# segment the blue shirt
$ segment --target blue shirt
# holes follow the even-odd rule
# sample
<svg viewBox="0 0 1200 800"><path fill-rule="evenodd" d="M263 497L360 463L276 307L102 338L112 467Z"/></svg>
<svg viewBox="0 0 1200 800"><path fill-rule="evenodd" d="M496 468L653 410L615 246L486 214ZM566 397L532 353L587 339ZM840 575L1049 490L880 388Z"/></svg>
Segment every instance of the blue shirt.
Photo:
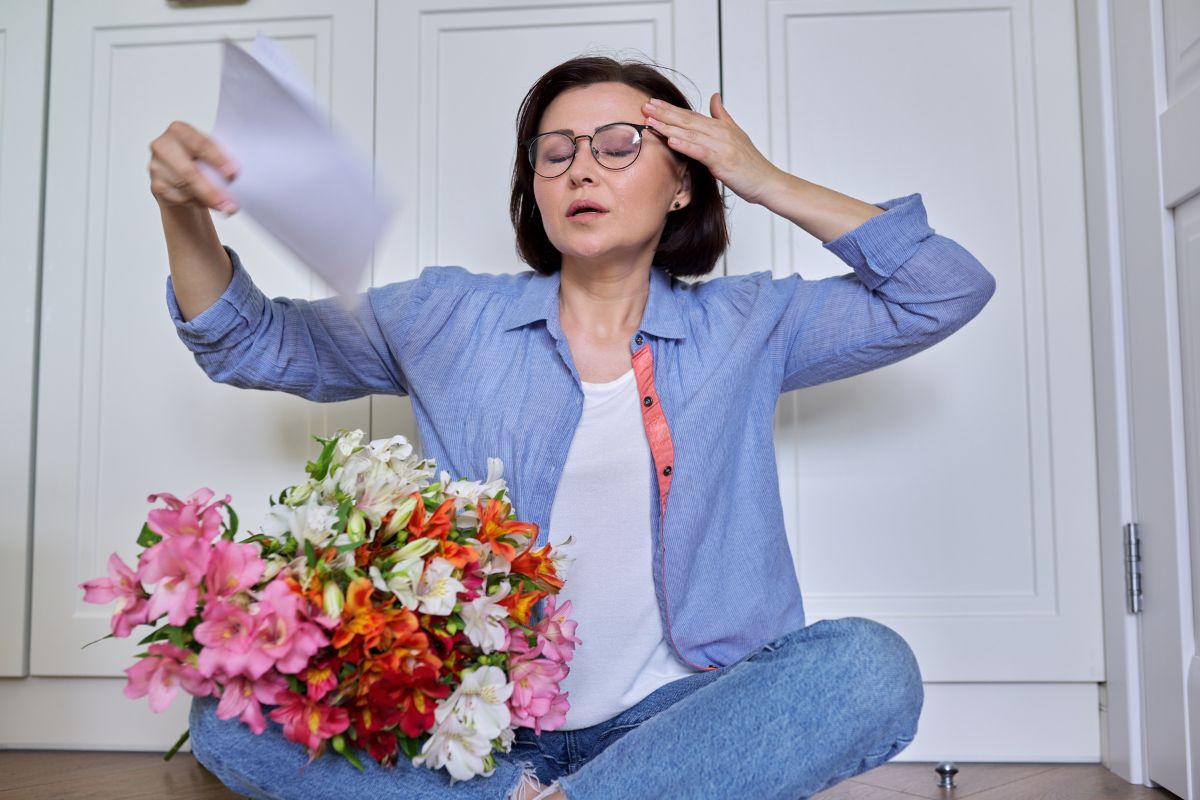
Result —
<svg viewBox="0 0 1200 800"><path fill-rule="evenodd" d="M848 377L904 359L949 336L976 315L994 294L995 279L966 249L930 228L920 193L878 203L883 212L824 245L854 270L815 281L763 271L688 283L652 267L643 319L630 344L652 456L646 470L651 487L652 576L664 633L681 662L701 670L726 666L759 646L807 623L784 525L773 438L774 413L780 393ZM417 278L368 289L348 312L336 300L268 299L254 284L230 248L234 277L219 301L184 323L168 276L167 303L179 335L210 379L238 387L286 391L322 403L376 394L410 395L424 454L456 477L483 478L489 456L502 458L514 508L521 519L539 524L538 544L543 543L558 480L582 411L583 391L558 316L559 273L480 274L455 266L426 266Z"/></svg>

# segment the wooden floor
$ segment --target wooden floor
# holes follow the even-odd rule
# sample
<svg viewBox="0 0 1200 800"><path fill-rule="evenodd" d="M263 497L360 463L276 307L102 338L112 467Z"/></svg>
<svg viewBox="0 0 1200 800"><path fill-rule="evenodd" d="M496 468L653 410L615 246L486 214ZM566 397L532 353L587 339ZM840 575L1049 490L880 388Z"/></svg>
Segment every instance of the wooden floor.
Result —
<svg viewBox="0 0 1200 800"><path fill-rule="evenodd" d="M232 800L239 796L229 791L186 752L164 763L159 754L49 751L0 751L0 800L162 800ZM974 800L1066 800L1139 799L1172 800L1176 796L1164 790L1131 785L1098 764L959 764L955 790L941 790L933 764L890 763L857 776L813 797L813 800L876 800L922 798L941 800L970 797Z"/></svg>

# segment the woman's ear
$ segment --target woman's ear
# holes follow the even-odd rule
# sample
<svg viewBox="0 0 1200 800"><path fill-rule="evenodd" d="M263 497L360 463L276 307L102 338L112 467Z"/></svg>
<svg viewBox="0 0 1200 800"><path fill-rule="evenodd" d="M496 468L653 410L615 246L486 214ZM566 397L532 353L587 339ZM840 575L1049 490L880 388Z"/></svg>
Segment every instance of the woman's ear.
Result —
<svg viewBox="0 0 1200 800"><path fill-rule="evenodd" d="M682 171L676 193L672 200L671 210L678 210L688 205L691 199L691 173L686 164L681 167Z"/></svg>

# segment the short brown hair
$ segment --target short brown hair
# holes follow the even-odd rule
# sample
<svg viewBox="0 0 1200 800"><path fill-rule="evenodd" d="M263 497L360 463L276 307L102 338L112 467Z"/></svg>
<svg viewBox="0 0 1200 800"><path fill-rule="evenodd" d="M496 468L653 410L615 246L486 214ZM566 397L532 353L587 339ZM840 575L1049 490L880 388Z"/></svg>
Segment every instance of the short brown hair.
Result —
<svg viewBox="0 0 1200 800"><path fill-rule="evenodd" d="M672 150L677 161L686 161L691 178L691 202L679 211L670 212L652 262L674 276L700 276L710 273L729 243L724 202L716 179L702 162ZM536 135L542 115L551 102L566 89L604 82L620 82L676 106L690 109L691 105L674 83L660 72L656 63L633 60L617 61L605 56L581 56L555 66L539 78L528 91L518 111L516 130L518 143ZM561 269L561 254L548 238L534 199L532 166L518 144L513 172L510 203L510 215L516 234L516 249L520 258L541 274L551 274Z"/></svg>

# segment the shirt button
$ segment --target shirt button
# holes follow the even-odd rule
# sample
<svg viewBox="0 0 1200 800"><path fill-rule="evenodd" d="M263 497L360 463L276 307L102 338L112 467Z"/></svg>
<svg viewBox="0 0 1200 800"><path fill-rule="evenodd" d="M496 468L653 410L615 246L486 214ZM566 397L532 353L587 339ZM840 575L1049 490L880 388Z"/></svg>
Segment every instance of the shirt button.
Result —
<svg viewBox="0 0 1200 800"><path fill-rule="evenodd" d="M653 401L650 396L643 397L643 402L644 406L649 407L652 405Z"/></svg>
<svg viewBox="0 0 1200 800"><path fill-rule="evenodd" d="M641 334L637 334L634 341L638 345L642 345L644 340L642 335Z"/></svg>
<svg viewBox="0 0 1200 800"><path fill-rule="evenodd" d="M663 468L662 473L665 476L669 476L672 472L672 467L669 465Z"/></svg>

